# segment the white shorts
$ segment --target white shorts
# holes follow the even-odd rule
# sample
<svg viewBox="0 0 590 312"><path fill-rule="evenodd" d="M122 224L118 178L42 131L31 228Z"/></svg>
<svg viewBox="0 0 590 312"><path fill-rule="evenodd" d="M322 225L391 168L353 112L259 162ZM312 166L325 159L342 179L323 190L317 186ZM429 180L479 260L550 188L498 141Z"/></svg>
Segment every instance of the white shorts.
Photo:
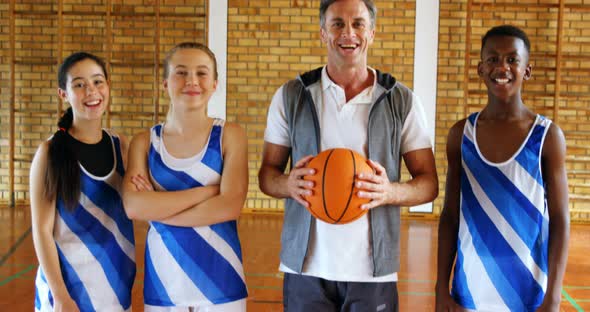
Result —
<svg viewBox="0 0 590 312"><path fill-rule="evenodd" d="M202 306L191 306L185 307L175 306L171 307L146 305L144 307L144 312L246 312L246 299L242 299L240 300L231 302L223 304Z"/></svg>

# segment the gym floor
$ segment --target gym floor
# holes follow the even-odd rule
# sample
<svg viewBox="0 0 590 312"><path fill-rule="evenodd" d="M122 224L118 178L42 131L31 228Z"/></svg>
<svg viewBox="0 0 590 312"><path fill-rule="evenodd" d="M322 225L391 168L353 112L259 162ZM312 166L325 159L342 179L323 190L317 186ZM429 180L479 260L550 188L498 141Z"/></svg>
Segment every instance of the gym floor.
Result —
<svg viewBox="0 0 590 312"><path fill-rule="evenodd" d="M239 221L239 232L242 246L246 279L249 291L248 304L248 311L260 312L271 311L282 311L282 274L278 271L282 214L243 214ZM34 279L38 265L32 242L29 207L24 206L14 208L0 207L0 311L32 311L34 307ZM402 219L401 239L402 243L401 266L398 287L401 311L434 311L434 287L436 274L437 223L434 219ZM590 225L571 224L570 251L562 295L561 311L590 311L590 258L587 253L590 249ZM143 311L142 295L143 277L143 255L147 223L137 223L135 229L138 272L133 291L133 312Z"/></svg>

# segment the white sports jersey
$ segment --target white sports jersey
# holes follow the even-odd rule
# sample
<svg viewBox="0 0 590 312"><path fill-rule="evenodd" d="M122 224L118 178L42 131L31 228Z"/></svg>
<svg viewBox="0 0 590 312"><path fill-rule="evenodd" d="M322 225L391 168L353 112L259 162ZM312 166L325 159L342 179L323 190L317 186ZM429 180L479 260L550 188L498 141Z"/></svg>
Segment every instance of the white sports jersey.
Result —
<svg viewBox="0 0 590 312"><path fill-rule="evenodd" d="M145 274L144 297L146 305L157 306L204 306L232 302L248 297L243 273L241 249L235 220L201 227L179 227L152 221L148 232L145 259ZM167 152L162 141L163 124L155 125L151 131L151 144L148 156L148 163L151 180L157 191L173 191L220 183L223 164L221 145L224 121L220 119L215 119L207 145L202 152L189 159L176 159Z"/></svg>
<svg viewBox="0 0 590 312"><path fill-rule="evenodd" d="M548 264L548 215L544 185L541 169L541 156L543 143L551 123L549 119L541 116L537 117L526 139L512 158L502 163L493 163L485 159L477 146L476 135L478 113L470 115L464 128L461 150L462 157L460 223L458 236L457 255L453 281L452 294L456 301L466 308L479 311L534 311L542 302L547 284Z"/></svg>
<svg viewBox="0 0 590 312"><path fill-rule="evenodd" d="M115 167L106 177L95 177L81 166L81 192L78 206L72 211L67 210L62 199L57 198L54 231L54 238L58 253L61 271L67 290L81 311L128 311L131 306L131 292L135 274L135 249L132 222L127 217L124 211L120 194L124 171L119 138L111 136L115 158ZM36 289L35 304L35 311L53 311L53 298L43 272L40 267L35 282Z"/></svg>

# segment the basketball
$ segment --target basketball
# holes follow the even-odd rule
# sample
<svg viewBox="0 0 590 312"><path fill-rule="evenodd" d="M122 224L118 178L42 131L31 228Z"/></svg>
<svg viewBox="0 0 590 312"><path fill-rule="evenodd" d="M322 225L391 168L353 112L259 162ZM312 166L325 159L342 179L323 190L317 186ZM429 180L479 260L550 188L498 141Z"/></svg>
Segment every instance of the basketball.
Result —
<svg viewBox="0 0 590 312"><path fill-rule="evenodd" d="M352 150L340 148L322 151L308 163L307 168L314 168L316 173L312 176L306 176L303 178L314 182L314 187L312 190L312 195L303 197L310 204L308 209L314 217L327 223L336 224L343 224L351 222L363 216L368 210L361 210L361 205L370 201L370 199L362 199L357 196L358 188L354 185L356 175L362 172L373 173L373 169L369 165L364 157Z"/></svg>

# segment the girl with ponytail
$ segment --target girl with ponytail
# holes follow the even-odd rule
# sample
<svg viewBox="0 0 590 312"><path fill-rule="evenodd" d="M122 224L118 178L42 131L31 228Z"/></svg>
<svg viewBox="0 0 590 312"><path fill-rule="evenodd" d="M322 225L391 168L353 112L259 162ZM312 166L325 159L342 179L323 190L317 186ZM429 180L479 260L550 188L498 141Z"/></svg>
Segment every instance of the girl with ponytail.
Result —
<svg viewBox="0 0 590 312"><path fill-rule="evenodd" d="M102 128L101 123L102 116L109 103L110 88L105 63L97 56L83 52L77 52L65 58L58 71L58 96L70 105L58 122L56 131L51 138L41 144L32 162L30 176L30 193L33 241L40 265L35 282L36 290L35 311L128 311L131 307L131 291L135 275L135 250L132 223L125 214L120 194L125 167L127 144L124 138Z"/></svg>

